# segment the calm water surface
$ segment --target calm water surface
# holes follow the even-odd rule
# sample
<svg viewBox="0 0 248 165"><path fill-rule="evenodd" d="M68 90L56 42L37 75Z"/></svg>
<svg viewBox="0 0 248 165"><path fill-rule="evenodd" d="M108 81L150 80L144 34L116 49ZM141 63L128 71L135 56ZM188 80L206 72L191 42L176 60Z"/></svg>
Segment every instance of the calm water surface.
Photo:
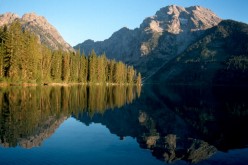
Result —
<svg viewBox="0 0 248 165"><path fill-rule="evenodd" d="M244 88L222 87L171 86L151 85L145 85L141 88L132 87L103 87L97 86L87 87L83 86L63 87L13 87L0 89L0 164L102 164L127 164L132 165L145 164L149 165L180 164L248 164L248 99L247 95L248 89Z"/></svg>

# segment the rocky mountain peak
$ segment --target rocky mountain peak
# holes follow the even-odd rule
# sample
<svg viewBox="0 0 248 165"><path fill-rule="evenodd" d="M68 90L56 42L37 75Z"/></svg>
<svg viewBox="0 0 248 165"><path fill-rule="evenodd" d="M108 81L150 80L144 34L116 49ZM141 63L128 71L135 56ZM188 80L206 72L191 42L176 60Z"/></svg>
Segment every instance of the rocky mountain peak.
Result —
<svg viewBox="0 0 248 165"><path fill-rule="evenodd" d="M54 27L47 21L45 17L41 16L39 16L35 13L26 13L28 14L24 14L21 19L23 21L24 25L24 27L30 30L36 32L34 33L39 33L39 35L41 42L46 43L52 48L58 50L56 49L61 49L65 51L69 50L72 51L73 51L72 47L67 43L64 40L55 27Z"/></svg>
<svg viewBox="0 0 248 165"><path fill-rule="evenodd" d="M162 12L166 12L167 15L178 15L182 12L185 12L186 11L185 8L178 6L174 5L170 5L170 6L165 7L159 10L156 14L156 15L160 16L158 15L163 15L164 13Z"/></svg>
<svg viewBox="0 0 248 165"><path fill-rule="evenodd" d="M131 30L126 27L124 27L122 28L116 32L113 33L112 37L117 38L117 39L121 37L122 39L123 36L127 36Z"/></svg>
<svg viewBox="0 0 248 165"><path fill-rule="evenodd" d="M6 13L2 15L0 15L0 27L4 25L10 25L14 20L19 19L24 29L27 29L35 34L39 37L41 43L54 50L63 49L61 50L68 51L74 51L74 49L66 42L64 40L55 27L54 27L47 21L45 17L41 16L36 15L38 14L33 13L29 13L25 14L20 18L17 14L11 13Z"/></svg>
<svg viewBox="0 0 248 165"><path fill-rule="evenodd" d="M24 14L22 17L22 20L26 22L32 22L38 24L49 24L47 20L46 21L45 17L41 16L36 15L38 14L32 13L26 13L28 14Z"/></svg>
<svg viewBox="0 0 248 165"><path fill-rule="evenodd" d="M221 19L214 13L210 10L206 8L204 8L200 6L193 6L185 9L190 12L190 18L194 26L195 27L190 30L205 30L214 26L218 25L221 21Z"/></svg>
<svg viewBox="0 0 248 165"><path fill-rule="evenodd" d="M21 19L25 22L32 25L37 25L42 27L47 30L55 30L55 28L50 24L48 22L45 18L46 17L40 16L36 15L38 14L32 13L26 13L28 14L24 14Z"/></svg>
<svg viewBox="0 0 248 165"><path fill-rule="evenodd" d="M143 35L149 35L152 37L147 41L143 41L140 48L141 56L147 55L151 53L151 51L155 49L158 45L160 36L162 36L164 32L177 35L176 43L180 43L181 47L178 51L179 54L189 43L186 42L191 42L194 38L191 33L197 31L202 31L217 25L222 20L210 10L200 6L194 6L186 8L174 5L172 5L160 9L154 16L146 18L140 26ZM185 39L186 38L189 40L185 41Z"/></svg>
<svg viewBox="0 0 248 165"><path fill-rule="evenodd" d="M9 24L13 22L14 20L19 19L19 16L16 14L8 12L9 13L7 13L0 15L0 27L6 24Z"/></svg>
<svg viewBox="0 0 248 165"><path fill-rule="evenodd" d="M221 20L219 17L210 10L202 7L200 6L194 6L186 8L174 5L172 5L160 9L154 16L146 18L140 27L144 29L147 32L156 32L160 33L166 31L170 33L177 34L187 31L191 31L204 30L212 27L218 24Z"/></svg>
<svg viewBox="0 0 248 165"><path fill-rule="evenodd" d="M85 40L84 43L87 44L93 44L94 42L94 40L88 39L89 40Z"/></svg>

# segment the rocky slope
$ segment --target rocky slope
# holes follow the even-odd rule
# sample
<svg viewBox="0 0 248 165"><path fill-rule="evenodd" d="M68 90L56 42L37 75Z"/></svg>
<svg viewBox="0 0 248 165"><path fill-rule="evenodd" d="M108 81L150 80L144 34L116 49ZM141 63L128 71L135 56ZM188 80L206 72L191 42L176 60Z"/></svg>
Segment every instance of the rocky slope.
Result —
<svg viewBox="0 0 248 165"><path fill-rule="evenodd" d="M164 64L187 48L187 47L201 35L203 31L216 25L222 20L208 9L198 6L196 6L185 8L173 5L161 9L153 16L145 19L140 26L140 27L133 30L127 28L123 28L113 34L110 38L103 41L95 42L91 40L88 40L74 47L75 49L79 49L87 54L93 49L99 54L105 52L108 58L111 58L124 61L126 63L134 65L138 70L142 72L143 76L148 77L154 73Z"/></svg>
<svg viewBox="0 0 248 165"><path fill-rule="evenodd" d="M162 67L158 72L151 77L150 81L153 82L180 83L183 84L199 84L240 85L247 85L248 81L248 25L246 24L230 20L225 20L218 25L208 30L202 35L200 39L195 42L190 46L181 54Z"/></svg>
<svg viewBox="0 0 248 165"><path fill-rule="evenodd" d="M32 147L37 147L41 146L44 141L54 134L57 129L67 118L68 117L62 117L58 119L57 119L54 117L50 117L50 118L39 126L34 134L26 138L19 139L19 145L24 148L29 149L34 148Z"/></svg>
<svg viewBox="0 0 248 165"><path fill-rule="evenodd" d="M42 143L52 135L53 135L56 130L68 117L66 116L62 116L58 118L59 117L53 116L51 116L49 117L37 126L34 130L29 130L30 132L31 133L27 136L21 137L17 139L16 139L15 143L19 146L28 149L30 149L34 147L38 147L42 145ZM6 148L15 147L17 146L13 146L13 143L8 142L0 140L0 146Z"/></svg>
<svg viewBox="0 0 248 165"><path fill-rule="evenodd" d="M61 49L65 51L73 51L73 49L62 37L56 29L56 28L51 25L44 17L36 15L35 13L31 13L25 14L20 18L18 15L11 13L6 13L1 15L0 16L0 27L5 25L9 25L11 23L15 20L20 20L21 23L24 29L27 29L35 33L39 38L41 43L42 43L51 48L55 50Z"/></svg>

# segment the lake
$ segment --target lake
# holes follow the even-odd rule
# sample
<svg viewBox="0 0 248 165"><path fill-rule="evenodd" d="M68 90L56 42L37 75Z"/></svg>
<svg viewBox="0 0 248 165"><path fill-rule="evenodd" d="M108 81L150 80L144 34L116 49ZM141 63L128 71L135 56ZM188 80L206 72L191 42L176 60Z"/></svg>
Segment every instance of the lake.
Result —
<svg viewBox="0 0 248 165"><path fill-rule="evenodd" d="M167 86L159 84L153 84L140 87L130 86L112 87L96 86L80 86L58 87L47 86L37 87L16 87L0 88L0 165L26 164L57 164L61 165L74 164L85 164L89 165L100 164L158 165L171 164L200 164L204 165L211 164L248 164L248 96L247 98L248 88L242 87L210 87L188 86Z"/></svg>

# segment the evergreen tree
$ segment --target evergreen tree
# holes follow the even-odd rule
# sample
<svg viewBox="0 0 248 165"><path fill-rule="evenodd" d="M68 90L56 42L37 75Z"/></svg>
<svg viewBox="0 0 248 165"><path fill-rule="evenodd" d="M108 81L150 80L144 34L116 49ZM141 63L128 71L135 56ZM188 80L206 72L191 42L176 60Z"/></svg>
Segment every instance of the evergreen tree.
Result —
<svg viewBox="0 0 248 165"><path fill-rule="evenodd" d="M92 50L92 51L88 58L88 81L91 83L96 83L97 81L97 75L98 77L97 73L98 75L97 68L97 56L94 50Z"/></svg>
<svg viewBox="0 0 248 165"><path fill-rule="evenodd" d="M79 69L79 79L78 81L82 83L86 83L87 81L87 60L84 54L83 53L80 57L80 61L79 66L80 64Z"/></svg>
<svg viewBox="0 0 248 165"><path fill-rule="evenodd" d="M69 81L70 71L70 54L66 52L67 53L63 53L62 58L62 78L61 76L62 80L62 81L67 82Z"/></svg>
<svg viewBox="0 0 248 165"><path fill-rule="evenodd" d="M75 52L71 53L70 58L70 82L77 82L78 80L78 67L80 60L78 59L79 57L79 55L74 53Z"/></svg>
<svg viewBox="0 0 248 165"><path fill-rule="evenodd" d="M134 83L134 80L135 72L132 66L127 66L127 83L132 84Z"/></svg>
<svg viewBox="0 0 248 165"><path fill-rule="evenodd" d="M62 69L62 52L60 51L55 51L52 55L52 60L51 64L52 62L51 69L51 76L52 80L56 82L56 81L60 81L62 76L61 77Z"/></svg>
<svg viewBox="0 0 248 165"><path fill-rule="evenodd" d="M113 80L114 78L114 83L120 84L121 83L126 83L126 71L125 66L122 62L118 61L120 62L115 63L114 69L114 73Z"/></svg>
<svg viewBox="0 0 248 165"><path fill-rule="evenodd" d="M4 60L3 62L4 48L2 43L0 45L0 81L2 81L4 77ZM1 42L3 41L0 41Z"/></svg>
<svg viewBox="0 0 248 165"><path fill-rule="evenodd" d="M5 43L6 49L6 53L4 57L5 68L6 76L10 78L11 80L16 82L16 81L20 80L21 71L23 67L22 66L21 62L21 58L24 54L23 55L22 47L24 44L22 32L21 25L19 21L14 21L9 27L9 28L6 33L6 39Z"/></svg>
<svg viewBox="0 0 248 165"><path fill-rule="evenodd" d="M42 62L42 52L41 47L38 43L38 38L33 34L28 33L30 32L26 32L24 33L25 41L24 48L23 52L26 53L21 56L22 68L22 74L21 74L23 81L30 81L37 82L37 80L41 81L42 77L41 78Z"/></svg>
<svg viewBox="0 0 248 165"><path fill-rule="evenodd" d="M137 78L136 83L137 85L141 85L142 84L142 80L141 75L139 72Z"/></svg>
<svg viewBox="0 0 248 165"><path fill-rule="evenodd" d="M2 81L4 77L4 61L5 47L4 48L5 37L4 28L1 28L0 31L0 81ZM6 26L5 27L6 29Z"/></svg>
<svg viewBox="0 0 248 165"><path fill-rule="evenodd" d="M115 62L116 64L115 60L111 60L109 62L108 60L108 65L107 69L108 67L107 78L107 82L112 83L114 82L114 76Z"/></svg>
<svg viewBox="0 0 248 165"><path fill-rule="evenodd" d="M97 65L97 82L101 83L105 83L106 81L106 73L105 69L107 66L107 60L105 54L104 54L100 56L99 55L97 62L98 60Z"/></svg>
<svg viewBox="0 0 248 165"><path fill-rule="evenodd" d="M46 47L43 46L41 50L42 50L42 57L41 68L42 66L41 73L41 78L43 82L50 82L51 80L51 74L52 58L52 51Z"/></svg>

